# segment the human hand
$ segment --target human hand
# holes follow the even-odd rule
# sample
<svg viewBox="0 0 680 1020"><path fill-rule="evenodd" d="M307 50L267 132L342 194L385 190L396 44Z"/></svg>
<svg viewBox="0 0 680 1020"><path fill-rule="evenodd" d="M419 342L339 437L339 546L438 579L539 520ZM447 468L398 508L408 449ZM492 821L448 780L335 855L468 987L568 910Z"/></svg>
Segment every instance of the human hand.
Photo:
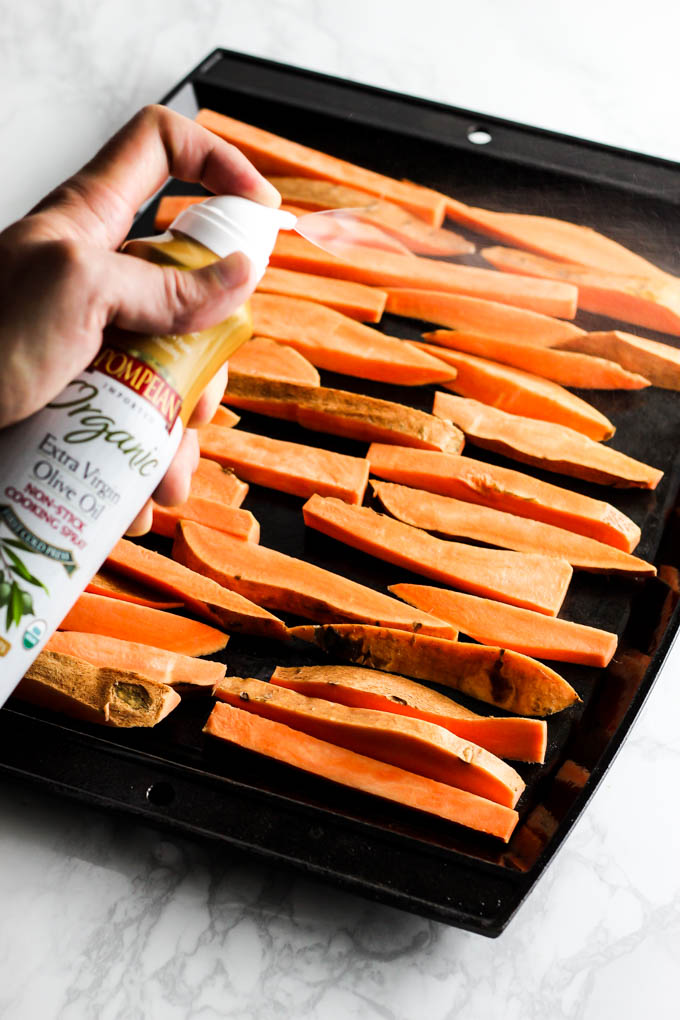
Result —
<svg viewBox="0 0 680 1020"><path fill-rule="evenodd" d="M41 201L28 215L0 233L0 354L4 371L0 372L0 429L41 409L90 363L101 346L104 330L109 326L145 333L184 333L203 329L226 318L247 299L254 287L252 267L247 258L238 252L205 268L190 272L159 266L117 252L139 207L171 176L202 184L208 191L240 195L276 208L281 197L238 150L197 124L162 106L145 107L102 148L90 163ZM211 420L226 386L226 365L215 377L200 398L171 465L153 497L163 504L182 503L188 496L191 476L198 463L198 445L195 428ZM134 535L150 530L151 506L149 502L128 531Z"/></svg>

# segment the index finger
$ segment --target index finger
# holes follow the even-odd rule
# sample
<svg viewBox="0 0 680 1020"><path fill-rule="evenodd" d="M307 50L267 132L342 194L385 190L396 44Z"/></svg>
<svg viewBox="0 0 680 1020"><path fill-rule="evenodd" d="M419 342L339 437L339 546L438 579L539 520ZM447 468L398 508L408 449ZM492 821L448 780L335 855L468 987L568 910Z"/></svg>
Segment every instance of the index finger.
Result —
<svg viewBox="0 0 680 1020"><path fill-rule="evenodd" d="M93 159L36 206L32 213L59 212L73 229L69 231L72 237L117 248L126 237L137 209L171 176L187 182L199 183L214 193L239 195L276 208L281 203L279 194L238 149L191 120L163 106L148 106L143 109L106 143Z"/></svg>

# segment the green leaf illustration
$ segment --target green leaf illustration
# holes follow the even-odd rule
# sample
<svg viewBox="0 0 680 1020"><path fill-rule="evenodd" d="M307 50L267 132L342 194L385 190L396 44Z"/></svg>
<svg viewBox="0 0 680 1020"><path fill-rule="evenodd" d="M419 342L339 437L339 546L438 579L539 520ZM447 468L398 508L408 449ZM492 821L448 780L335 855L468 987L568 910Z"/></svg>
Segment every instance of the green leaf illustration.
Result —
<svg viewBox="0 0 680 1020"><path fill-rule="evenodd" d="M6 629L9 630L12 625L20 622L22 614L22 606L21 589L16 582L12 582L8 599L6 613Z"/></svg>
<svg viewBox="0 0 680 1020"><path fill-rule="evenodd" d="M12 611L12 621L16 626L20 623L23 613L23 593L20 587L13 581L11 596L10 597L10 604Z"/></svg>
<svg viewBox="0 0 680 1020"><path fill-rule="evenodd" d="M4 551L11 561L11 570L28 583L42 588L47 592L48 590L44 584L38 579L32 575L23 562L11 548L5 548Z"/></svg>
<svg viewBox="0 0 680 1020"><path fill-rule="evenodd" d="M18 539L12 538L6 538L2 540L2 541L5 546L10 546L24 552L30 553L33 551L25 543Z"/></svg>

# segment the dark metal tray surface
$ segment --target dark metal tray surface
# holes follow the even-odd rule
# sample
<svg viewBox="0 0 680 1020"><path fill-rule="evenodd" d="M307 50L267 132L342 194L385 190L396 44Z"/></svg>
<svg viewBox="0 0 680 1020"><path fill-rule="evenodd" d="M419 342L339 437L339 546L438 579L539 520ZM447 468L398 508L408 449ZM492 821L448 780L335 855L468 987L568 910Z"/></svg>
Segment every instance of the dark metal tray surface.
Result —
<svg viewBox="0 0 680 1020"><path fill-rule="evenodd" d="M440 820L334 785L248 753L206 740L200 732L210 709L206 699L189 700L153 731L112 731L66 720L13 701L0 712L0 771L40 782L59 793L142 817L169 828L218 839L293 866L380 901L493 937L502 931L561 844L614 758L660 671L678 627L677 569L680 565L679 455L680 400L677 394L654 388L644 391L582 393L617 424L613 446L664 469L665 477L655 492L607 489L535 471L536 475L612 502L641 525L643 538L636 554L666 567L663 576L643 583L576 573L560 615L621 634L617 656L607 670L556 664L583 699L579 706L550 719L546 765L518 767L528 786L519 804L520 822L508 847ZM680 169L677 165L217 49L182 81L164 102L191 117L204 105L385 173L432 186L471 204L560 217L594 227L671 271L680 272L676 243L680 225ZM300 499L252 486L245 504L261 522L262 542L382 590L392 582L421 579L303 528ZM275 665L325 661L309 646L232 637L225 654L232 674L267 678ZM300 426L245 413L243 428L363 456L367 445L303 430ZM363 391L430 410L433 388L394 387L322 372L322 384ZM381 328L390 333L418 339L422 324L386 315ZM135 235L151 234L155 199L136 220ZM580 314L576 321L587 328L615 328L596 316ZM480 127L492 137L487 146L475 146L468 135ZM470 447L473 456L521 467ZM151 537L145 541L166 553L171 543ZM195 190L172 181L167 192ZM463 261L482 265L477 255ZM469 234L481 246L486 239Z"/></svg>

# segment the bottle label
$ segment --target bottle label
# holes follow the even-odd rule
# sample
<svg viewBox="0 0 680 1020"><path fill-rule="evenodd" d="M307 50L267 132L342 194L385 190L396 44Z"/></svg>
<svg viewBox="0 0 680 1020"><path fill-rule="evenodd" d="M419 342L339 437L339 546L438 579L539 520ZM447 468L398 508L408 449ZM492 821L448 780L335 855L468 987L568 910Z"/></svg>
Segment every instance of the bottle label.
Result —
<svg viewBox="0 0 680 1020"><path fill-rule="evenodd" d="M183 427L177 417L182 401L171 385L150 366L127 353L106 347L91 366L43 410L3 432L3 465L0 483L0 706L7 697L161 480L179 444Z"/></svg>
<svg viewBox="0 0 680 1020"><path fill-rule="evenodd" d="M97 370L110 378L118 381L143 398L165 418L167 432L171 431L179 414L182 403L181 397L165 378L148 363L137 358L130 352L106 346L96 357L89 371ZM155 338L156 345L160 342L160 338Z"/></svg>

